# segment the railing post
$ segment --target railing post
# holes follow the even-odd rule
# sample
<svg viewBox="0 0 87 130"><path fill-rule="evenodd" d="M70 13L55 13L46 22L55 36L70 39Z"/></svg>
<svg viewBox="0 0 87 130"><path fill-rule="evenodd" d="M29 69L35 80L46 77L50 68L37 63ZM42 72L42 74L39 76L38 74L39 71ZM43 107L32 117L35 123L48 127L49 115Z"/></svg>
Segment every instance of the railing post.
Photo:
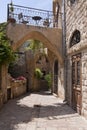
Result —
<svg viewBox="0 0 87 130"><path fill-rule="evenodd" d="M9 19L9 3L7 6L7 22Z"/></svg>

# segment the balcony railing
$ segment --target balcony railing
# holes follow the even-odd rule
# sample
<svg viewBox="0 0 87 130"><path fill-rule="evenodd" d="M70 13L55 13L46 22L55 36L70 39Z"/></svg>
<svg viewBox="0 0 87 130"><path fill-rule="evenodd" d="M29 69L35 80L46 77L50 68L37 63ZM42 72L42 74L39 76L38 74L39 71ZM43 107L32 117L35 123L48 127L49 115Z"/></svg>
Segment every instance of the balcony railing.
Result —
<svg viewBox="0 0 87 130"><path fill-rule="evenodd" d="M48 27L52 27L54 26L54 22L53 18L54 20L53 13L52 11L49 11L38 9L27 7L15 5L12 5L12 8L10 4L8 4L8 13L7 20L13 22L15 22L19 24L23 24L37 26ZM10 9L13 8L12 10Z"/></svg>

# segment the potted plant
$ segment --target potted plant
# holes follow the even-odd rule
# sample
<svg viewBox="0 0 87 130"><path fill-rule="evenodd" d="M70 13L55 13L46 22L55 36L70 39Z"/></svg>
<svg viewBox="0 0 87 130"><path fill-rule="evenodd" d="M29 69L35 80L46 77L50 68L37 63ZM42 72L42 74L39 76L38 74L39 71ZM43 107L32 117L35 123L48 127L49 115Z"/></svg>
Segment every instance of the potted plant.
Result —
<svg viewBox="0 0 87 130"><path fill-rule="evenodd" d="M37 79L41 79L43 75L43 74L39 68L36 68L35 71L35 76Z"/></svg>

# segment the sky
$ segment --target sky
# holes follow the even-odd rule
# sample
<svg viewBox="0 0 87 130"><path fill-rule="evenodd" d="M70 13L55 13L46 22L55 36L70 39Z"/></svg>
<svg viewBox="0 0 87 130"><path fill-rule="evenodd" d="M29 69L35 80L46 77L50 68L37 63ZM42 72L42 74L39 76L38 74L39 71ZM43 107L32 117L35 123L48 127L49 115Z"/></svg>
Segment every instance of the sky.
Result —
<svg viewBox="0 0 87 130"><path fill-rule="evenodd" d="M13 2L13 4L17 5L21 5L22 6L35 8L47 10L51 11L52 9L52 0L12 0ZM8 21L7 20L7 4L8 4L12 1L10 0L0 0L0 23Z"/></svg>

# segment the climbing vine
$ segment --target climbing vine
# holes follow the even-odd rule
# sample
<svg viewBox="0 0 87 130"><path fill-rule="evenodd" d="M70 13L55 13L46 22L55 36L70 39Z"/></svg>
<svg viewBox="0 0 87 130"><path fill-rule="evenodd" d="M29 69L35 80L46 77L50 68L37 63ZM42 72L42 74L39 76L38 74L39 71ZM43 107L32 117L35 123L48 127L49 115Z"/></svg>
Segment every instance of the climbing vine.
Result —
<svg viewBox="0 0 87 130"><path fill-rule="evenodd" d="M7 23L4 23L0 24L0 65L3 64L10 63L14 61L16 57L15 54L12 49L10 45L10 41L6 35L6 29Z"/></svg>

